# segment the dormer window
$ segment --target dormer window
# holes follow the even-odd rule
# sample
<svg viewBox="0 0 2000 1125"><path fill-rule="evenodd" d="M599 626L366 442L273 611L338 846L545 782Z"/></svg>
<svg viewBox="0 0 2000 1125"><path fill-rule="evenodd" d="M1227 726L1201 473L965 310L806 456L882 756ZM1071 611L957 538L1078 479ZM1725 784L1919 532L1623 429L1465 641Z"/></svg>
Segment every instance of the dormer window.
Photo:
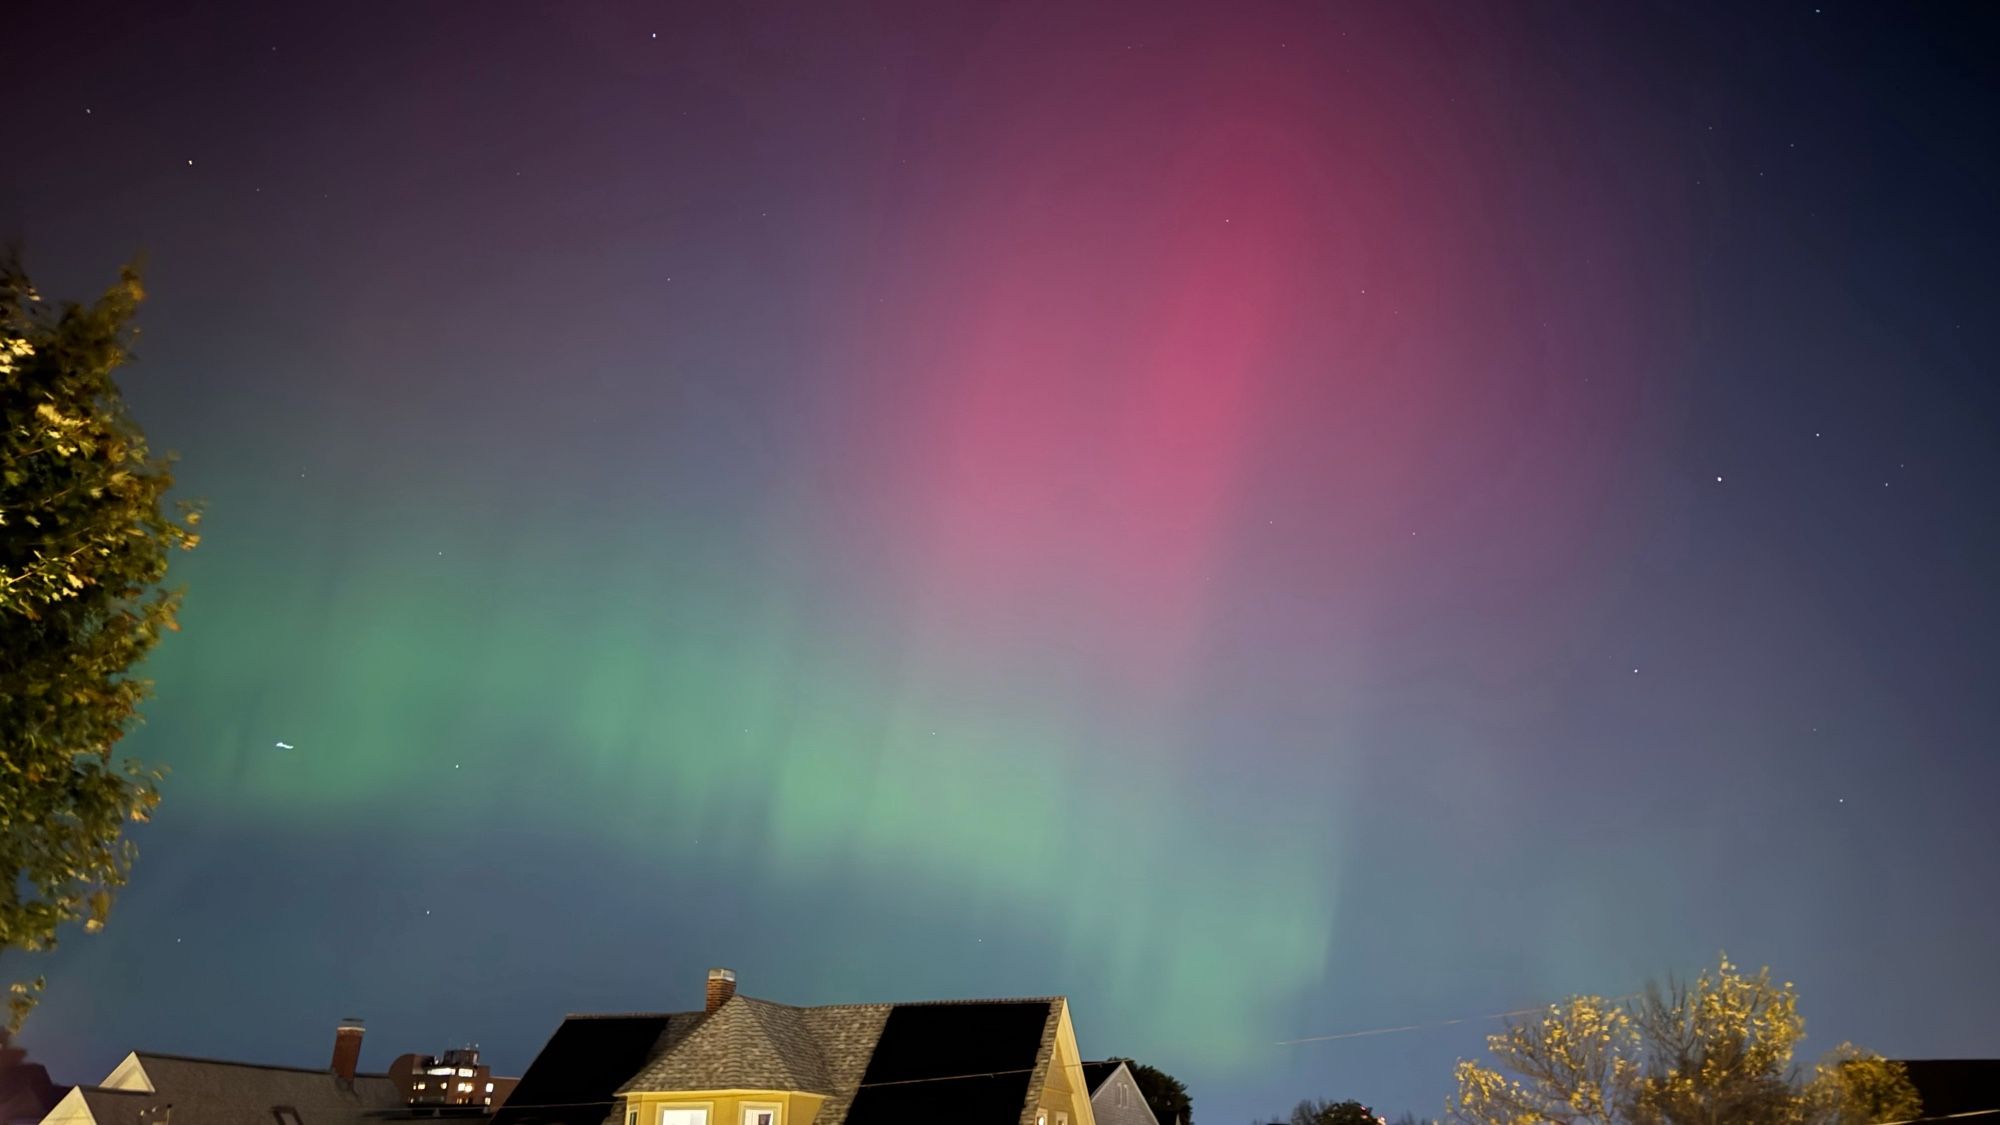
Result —
<svg viewBox="0 0 2000 1125"><path fill-rule="evenodd" d="M708 1111L704 1108L662 1108L658 1125L708 1125Z"/></svg>

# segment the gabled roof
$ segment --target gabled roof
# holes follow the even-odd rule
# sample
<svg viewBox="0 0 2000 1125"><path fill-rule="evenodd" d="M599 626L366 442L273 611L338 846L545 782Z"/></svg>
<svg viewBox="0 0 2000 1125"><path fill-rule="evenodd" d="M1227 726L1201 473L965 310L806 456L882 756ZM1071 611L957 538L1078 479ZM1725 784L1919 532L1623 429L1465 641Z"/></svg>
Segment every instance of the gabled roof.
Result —
<svg viewBox="0 0 2000 1125"><path fill-rule="evenodd" d="M618 1088L653 1058L670 1050L703 1020L703 1012L607 1015L569 1015L527 1069L501 1109L494 1114L494 1125L595 1125L615 1113Z"/></svg>
<svg viewBox="0 0 2000 1125"><path fill-rule="evenodd" d="M1029 1114L1028 1095L1047 1070L1062 1009L1061 998L794 1007L736 995L713 1012L568 1017L523 1075L513 1095L495 1115L493 1125L618 1125L618 1101L622 1094L707 1090L787 1090L824 1096L811 1125L905 1125L919 1116L960 1125L1018 1125Z"/></svg>
<svg viewBox="0 0 2000 1125"><path fill-rule="evenodd" d="M1126 1064L1122 1061L1085 1061L1080 1065L1088 1094L1094 1096L1106 1080L1120 1068Z"/></svg>
<svg viewBox="0 0 2000 1125"><path fill-rule="evenodd" d="M669 1050L658 1055L621 1087L619 1092L736 1089L789 1090L831 1096L858 1079L890 1005L842 1005L800 1008L735 995Z"/></svg>
<svg viewBox="0 0 2000 1125"><path fill-rule="evenodd" d="M383 1074L359 1074L349 1083L326 1071L145 1052L133 1052L113 1073L119 1080L119 1088L78 1087L71 1096L82 1103L99 1125L138 1125L145 1110L171 1105L180 1119L208 1125L273 1125L278 1107L294 1110L301 1125L349 1125L369 1114L399 1108L403 1099L394 1082Z"/></svg>
<svg viewBox="0 0 2000 1125"><path fill-rule="evenodd" d="M896 1005L889 1013L845 1120L848 1125L899 1125L915 1121L949 1121L957 1125L1015 1125L1022 1120L1033 1078L1045 1067L1060 1009L1059 999L1034 999Z"/></svg>

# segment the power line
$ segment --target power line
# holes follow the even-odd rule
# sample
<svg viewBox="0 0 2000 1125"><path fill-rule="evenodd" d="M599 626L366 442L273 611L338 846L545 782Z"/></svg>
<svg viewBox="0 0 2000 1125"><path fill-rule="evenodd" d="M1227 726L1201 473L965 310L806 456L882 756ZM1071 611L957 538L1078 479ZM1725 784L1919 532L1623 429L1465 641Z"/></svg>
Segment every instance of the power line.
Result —
<svg viewBox="0 0 2000 1125"><path fill-rule="evenodd" d="M1275 1045L1292 1046L1310 1043L1376 1036L1388 1034L1445 1027L1474 1022L1507 1018L1543 1012L1559 1007L1561 1002L1553 1002L1546 1004L1495 1013L1463 1017L1432 1023L1421 1023L1369 1029L1279 1041ZM1639 998L1643 993L1630 993L1605 999L1604 1003L1621 1003Z"/></svg>
<svg viewBox="0 0 2000 1125"><path fill-rule="evenodd" d="M1538 1006L1501 1012L1457 1018L1433 1023L1424 1023L1376 1028L1278 1041L1277 1046L1293 1046L1312 1043L1376 1036L1411 1031L1438 1028L1488 1020L1500 1019L1546 1011L1550 1005Z"/></svg>

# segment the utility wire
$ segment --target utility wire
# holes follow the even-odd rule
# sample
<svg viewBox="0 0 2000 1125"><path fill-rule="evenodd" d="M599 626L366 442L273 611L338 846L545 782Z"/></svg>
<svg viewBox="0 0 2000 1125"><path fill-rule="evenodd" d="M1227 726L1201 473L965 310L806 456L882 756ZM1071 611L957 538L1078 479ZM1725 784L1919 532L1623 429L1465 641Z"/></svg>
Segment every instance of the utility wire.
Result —
<svg viewBox="0 0 2000 1125"><path fill-rule="evenodd" d="M1389 1034L1445 1027L1469 1023L1501 1019L1547 1011L1559 1004L1552 1003L1495 1013L1463 1017L1436 1022L1376 1028L1279 1041L1274 1045L1287 1046L1377 1036ZM1636 998L1639 994L1633 994L1609 998L1609 1002L1620 1002Z"/></svg>

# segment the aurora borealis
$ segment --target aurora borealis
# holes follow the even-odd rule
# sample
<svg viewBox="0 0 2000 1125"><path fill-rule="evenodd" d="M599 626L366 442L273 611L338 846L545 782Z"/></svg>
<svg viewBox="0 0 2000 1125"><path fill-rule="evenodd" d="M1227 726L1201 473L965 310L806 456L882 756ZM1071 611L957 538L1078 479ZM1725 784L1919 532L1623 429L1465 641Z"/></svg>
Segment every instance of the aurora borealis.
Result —
<svg viewBox="0 0 2000 1125"><path fill-rule="evenodd" d="M747 994L793 1003L1067 993L1086 1055L1134 1055L1185 1078L1210 1125L1326 1096L1432 1113L1486 1024L1431 1025L1638 982L1728 952L1799 982L1815 1050L1849 1038L1894 1055L1994 1055L1996 703L1995 187L1993 16L1971 7L1183 4L249 6L37 14L5 79L34 135L0 195L0 220L50 293L87 295L143 248L152 294L127 394L209 513L135 755L174 770L110 929L64 943L25 1043L68 1081L95 1077L131 1047L316 1064L339 1016L368 1018L367 1066L469 1040L516 1073L564 1011L692 1007L703 968L733 966ZM1281 1041L1409 1024L1412 1032L1282 1047Z"/></svg>

